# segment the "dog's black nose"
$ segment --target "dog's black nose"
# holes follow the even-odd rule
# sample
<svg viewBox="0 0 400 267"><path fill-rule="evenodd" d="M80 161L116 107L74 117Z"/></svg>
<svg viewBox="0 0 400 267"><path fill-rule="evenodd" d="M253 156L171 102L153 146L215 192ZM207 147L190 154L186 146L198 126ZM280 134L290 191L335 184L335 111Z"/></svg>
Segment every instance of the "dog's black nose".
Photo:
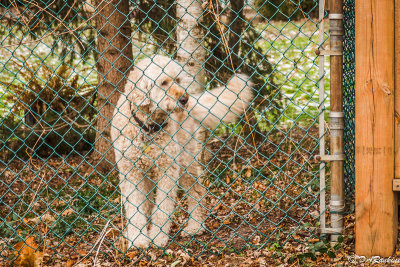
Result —
<svg viewBox="0 0 400 267"><path fill-rule="evenodd" d="M188 95L184 94L186 95L184 95L179 99L179 103L183 106L185 106L187 104L189 97L188 99Z"/></svg>

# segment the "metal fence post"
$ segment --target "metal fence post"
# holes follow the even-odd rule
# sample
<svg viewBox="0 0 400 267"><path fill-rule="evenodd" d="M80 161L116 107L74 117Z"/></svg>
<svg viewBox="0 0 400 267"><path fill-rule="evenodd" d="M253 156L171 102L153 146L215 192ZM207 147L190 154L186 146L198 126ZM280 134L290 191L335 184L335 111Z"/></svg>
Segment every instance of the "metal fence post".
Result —
<svg viewBox="0 0 400 267"><path fill-rule="evenodd" d="M343 56L343 0L336 0L331 2L329 18L330 22L330 44L331 54L330 59L331 77L330 81L331 99L330 126L330 145L331 155L338 157L331 160L331 197L330 202L331 222L331 226L334 233L331 237L331 241L337 241L338 235L343 231L344 192L343 187L344 181L343 162L344 158L343 149L343 131L344 127L343 112L343 94L342 90Z"/></svg>
<svg viewBox="0 0 400 267"><path fill-rule="evenodd" d="M323 151L318 158L323 161L331 163L331 192L330 201L331 227L326 229L321 222L321 232L331 234L331 241L336 242L343 229L343 213L345 205L344 200L344 176L343 163L344 159L343 142L344 119L343 108L342 76L343 72L343 0L336 0L331 2L329 18L330 22L330 50L321 53L330 56L330 68L331 72L330 79L331 108L329 116L330 116L330 149L331 155L324 155ZM326 200L323 196L321 202ZM326 218L321 218L323 223Z"/></svg>

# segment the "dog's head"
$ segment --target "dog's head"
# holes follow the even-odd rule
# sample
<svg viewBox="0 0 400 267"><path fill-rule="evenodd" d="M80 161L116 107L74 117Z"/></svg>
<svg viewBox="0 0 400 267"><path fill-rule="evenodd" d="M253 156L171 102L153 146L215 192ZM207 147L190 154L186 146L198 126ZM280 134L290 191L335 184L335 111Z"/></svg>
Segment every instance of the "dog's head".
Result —
<svg viewBox="0 0 400 267"><path fill-rule="evenodd" d="M130 73L125 88L125 92L128 96L128 98L132 104L132 112L138 112L143 113L150 117L154 122L159 123L166 119L170 113L182 111L182 107L186 109L189 97L184 88L179 85L180 81L179 75L184 71L181 66L171 59L165 56L158 55L154 57L141 60Z"/></svg>

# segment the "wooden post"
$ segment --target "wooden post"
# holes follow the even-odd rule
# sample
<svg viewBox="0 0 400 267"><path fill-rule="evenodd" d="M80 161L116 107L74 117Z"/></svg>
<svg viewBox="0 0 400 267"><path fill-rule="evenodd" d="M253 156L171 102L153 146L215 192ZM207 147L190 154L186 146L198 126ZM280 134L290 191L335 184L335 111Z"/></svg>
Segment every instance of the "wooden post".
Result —
<svg viewBox="0 0 400 267"><path fill-rule="evenodd" d="M397 203L395 194L392 189L392 183L394 176L394 0L356 0L356 30L355 35L356 41L355 45L356 53L355 59L356 87L355 103L356 109L355 123L356 149L355 155L356 181L356 254L369 257L375 255L386 257L393 255L397 236Z"/></svg>
<svg viewBox="0 0 400 267"><path fill-rule="evenodd" d="M400 0L395 0L395 178L400 180Z"/></svg>

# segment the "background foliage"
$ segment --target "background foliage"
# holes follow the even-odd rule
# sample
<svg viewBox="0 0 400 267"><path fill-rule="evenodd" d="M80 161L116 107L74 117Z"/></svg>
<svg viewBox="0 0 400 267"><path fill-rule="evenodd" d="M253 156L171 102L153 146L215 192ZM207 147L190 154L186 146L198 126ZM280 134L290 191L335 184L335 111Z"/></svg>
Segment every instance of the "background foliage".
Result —
<svg viewBox="0 0 400 267"><path fill-rule="evenodd" d="M310 17L318 17L318 7L317 3L313 0L271 0L267 1L261 0L256 0L255 5L259 13L263 16L269 20L282 20L286 21L291 20L297 20L303 18Z"/></svg>

